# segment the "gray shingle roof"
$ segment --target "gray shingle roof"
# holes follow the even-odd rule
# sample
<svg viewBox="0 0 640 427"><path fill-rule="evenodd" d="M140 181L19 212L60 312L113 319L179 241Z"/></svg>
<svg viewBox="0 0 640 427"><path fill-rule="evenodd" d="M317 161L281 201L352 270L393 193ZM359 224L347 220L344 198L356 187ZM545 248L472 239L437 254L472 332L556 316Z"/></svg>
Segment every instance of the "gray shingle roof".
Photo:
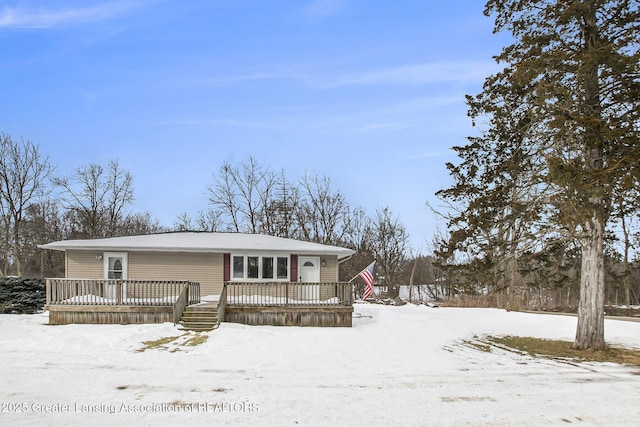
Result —
<svg viewBox="0 0 640 427"><path fill-rule="evenodd" d="M215 253L238 252L280 252L294 254L336 255L340 258L344 258L354 254L354 250L341 247L257 234L206 232L172 232L166 233L96 239L58 241L38 246L42 248L61 251L72 250L136 251L189 252L208 252Z"/></svg>

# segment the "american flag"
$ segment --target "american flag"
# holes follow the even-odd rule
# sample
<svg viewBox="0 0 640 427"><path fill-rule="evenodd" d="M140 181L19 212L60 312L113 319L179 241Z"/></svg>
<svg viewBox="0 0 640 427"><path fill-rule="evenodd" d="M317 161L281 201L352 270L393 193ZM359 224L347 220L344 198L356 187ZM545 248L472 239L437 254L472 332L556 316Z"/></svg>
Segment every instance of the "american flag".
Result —
<svg viewBox="0 0 640 427"><path fill-rule="evenodd" d="M373 291L374 281L374 269L375 261L368 266L357 275L362 278L366 285L363 295L363 300L365 300L371 296Z"/></svg>

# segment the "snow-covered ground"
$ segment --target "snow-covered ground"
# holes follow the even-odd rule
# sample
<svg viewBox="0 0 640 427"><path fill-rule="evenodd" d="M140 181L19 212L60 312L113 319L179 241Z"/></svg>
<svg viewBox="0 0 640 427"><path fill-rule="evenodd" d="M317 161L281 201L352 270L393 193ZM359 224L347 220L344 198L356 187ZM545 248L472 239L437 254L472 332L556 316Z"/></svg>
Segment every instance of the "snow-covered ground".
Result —
<svg viewBox="0 0 640 427"><path fill-rule="evenodd" d="M38 425L259 425L264 426L327 425L343 426L376 425L406 426L453 425L637 425L640 414L640 369L611 364L574 364L532 358L505 351L481 352L461 343L483 334L528 336L572 340L577 320L569 316L529 314L490 309L434 308L407 305L402 307L357 304L353 328L309 328L251 326L223 323L202 345L186 346L185 341L196 334L186 335L171 324L151 325L47 325L47 315L0 315L0 426ZM606 320L607 342L640 349L640 323ZM161 348L142 350L143 342L174 336L182 336Z"/></svg>

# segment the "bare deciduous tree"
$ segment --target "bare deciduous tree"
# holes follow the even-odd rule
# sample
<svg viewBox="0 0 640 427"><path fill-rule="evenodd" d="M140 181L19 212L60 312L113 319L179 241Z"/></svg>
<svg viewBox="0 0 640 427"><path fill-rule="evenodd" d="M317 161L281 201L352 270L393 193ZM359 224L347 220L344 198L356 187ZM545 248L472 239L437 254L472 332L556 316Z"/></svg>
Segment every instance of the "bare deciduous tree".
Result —
<svg viewBox="0 0 640 427"><path fill-rule="evenodd" d="M287 179L283 169L276 180L274 188L272 192L266 192L263 196L263 211L261 215L261 232L271 235L280 237L289 238L296 237L299 231L299 227L296 221L296 212L299 208L300 204L300 191Z"/></svg>
<svg viewBox="0 0 640 427"><path fill-rule="evenodd" d="M305 240L328 244L335 244L342 241L345 235L345 220L349 215L349 207L344 196L339 192L332 191L330 179L326 177L312 176L305 174L301 181L302 191L300 208L298 212L298 220L302 236Z"/></svg>
<svg viewBox="0 0 640 427"><path fill-rule="evenodd" d="M23 274L28 277L64 277L64 252L37 249L37 245L48 242L62 240L67 237L65 225L59 204L54 198L40 198L37 203L30 204L26 211L24 226L23 251L24 257Z"/></svg>
<svg viewBox="0 0 640 427"><path fill-rule="evenodd" d="M107 232L111 235L118 234L118 225L126 218L125 210L134 200L133 178L130 173L121 169L117 160L109 161L107 173L106 197L107 227Z"/></svg>
<svg viewBox="0 0 640 427"><path fill-rule="evenodd" d="M0 215L2 215L3 229L3 252L2 256L4 263L3 270L6 275L12 260L15 265L16 274L22 275L22 227L26 210L30 204L34 203L37 197L43 194L52 170L47 156L41 156L38 146L29 141L13 141L9 135L0 134Z"/></svg>
<svg viewBox="0 0 640 427"><path fill-rule="evenodd" d="M221 225L221 213L210 209L206 211L199 211L195 220L191 218L187 212L181 213L177 218L174 224L173 229L177 231L204 231L213 232L218 231Z"/></svg>
<svg viewBox="0 0 640 427"><path fill-rule="evenodd" d="M389 297L394 297L398 296L401 276L403 267L407 259L407 252L409 248L408 235L404 226L387 206L376 212L376 218L372 227L377 271L382 283L386 286Z"/></svg>
<svg viewBox="0 0 640 427"><path fill-rule="evenodd" d="M110 237L121 234L117 227L126 219L125 210L134 200L133 185L133 179L131 174L121 169L117 160L113 160L108 163L107 170L101 165L93 163L79 167L73 177L54 178L54 183L63 189L62 198L64 207L68 210L73 225L73 234L79 237L93 238Z"/></svg>
<svg viewBox="0 0 640 427"><path fill-rule="evenodd" d="M209 188L209 200L220 212L228 227L231 231L240 232L258 233L260 231L261 215L265 212L264 208L270 199L274 187L275 179L270 169L261 167L253 157L249 157L248 161L237 168L225 161L217 175L214 175L214 183Z"/></svg>

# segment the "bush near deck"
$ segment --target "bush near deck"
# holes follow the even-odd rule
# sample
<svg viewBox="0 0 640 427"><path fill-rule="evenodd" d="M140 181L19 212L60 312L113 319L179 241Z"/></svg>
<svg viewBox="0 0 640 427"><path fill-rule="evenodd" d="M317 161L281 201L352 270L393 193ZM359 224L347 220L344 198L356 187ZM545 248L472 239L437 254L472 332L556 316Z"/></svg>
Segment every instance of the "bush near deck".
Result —
<svg viewBox="0 0 640 427"><path fill-rule="evenodd" d="M0 277L0 313L5 314L34 314L43 309L46 301L46 297L45 290L46 286L43 280L35 278L9 277Z"/></svg>

